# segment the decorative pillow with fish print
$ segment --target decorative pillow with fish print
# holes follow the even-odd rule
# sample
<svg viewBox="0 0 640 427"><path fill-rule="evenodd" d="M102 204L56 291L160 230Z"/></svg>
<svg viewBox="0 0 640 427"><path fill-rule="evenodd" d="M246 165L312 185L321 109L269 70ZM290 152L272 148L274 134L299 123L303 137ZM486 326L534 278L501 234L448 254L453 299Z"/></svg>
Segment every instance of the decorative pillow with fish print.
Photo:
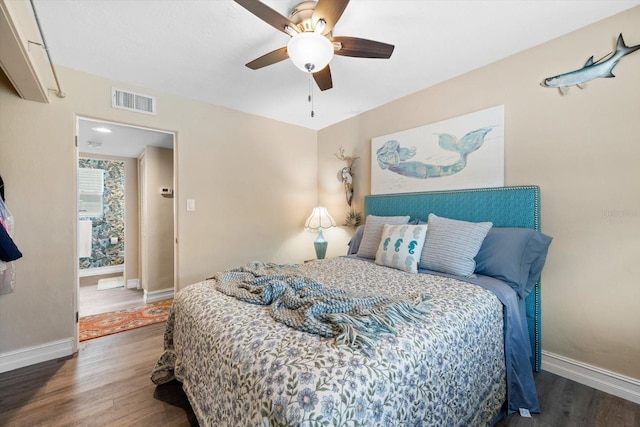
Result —
<svg viewBox="0 0 640 427"><path fill-rule="evenodd" d="M383 230L381 240L376 254L375 263L381 265L405 271L411 273L417 273L418 269L418 265L425 239L427 228L427 224L417 225L410 225L406 224L398 225L393 225L385 224Z"/></svg>

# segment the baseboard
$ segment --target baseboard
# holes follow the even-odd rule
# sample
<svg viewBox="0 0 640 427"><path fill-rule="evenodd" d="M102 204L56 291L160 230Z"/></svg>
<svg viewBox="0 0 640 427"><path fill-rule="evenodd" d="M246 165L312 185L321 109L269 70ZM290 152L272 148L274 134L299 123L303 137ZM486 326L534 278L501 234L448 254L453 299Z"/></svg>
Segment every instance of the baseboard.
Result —
<svg viewBox="0 0 640 427"><path fill-rule="evenodd" d="M74 351L73 341L72 337L67 339L60 340L47 343L10 352L0 354L0 373L55 359L72 355Z"/></svg>
<svg viewBox="0 0 640 427"><path fill-rule="evenodd" d="M173 298L174 294L174 290L175 289L171 288L164 289L155 291L150 291L144 290L144 303L146 304Z"/></svg>
<svg viewBox="0 0 640 427"><path fill-rule="evenodd" d="M559 355L542 350L542 369L555 374L627 400L640 404L640 380L629 377L581 362Z"/></svg>
<svg viewBox="0 0 640 427"><path fill-rule="evenodd" d="M126 285L127 288L130 289L140 289L140 286L139 279L135 278L137 279L131 279L127 280Z"/></svg>
<svg viewBox="0 0 640 427"><path fill-rule="evenodd" d="M100 275L119 273L124 273L124 263L119 265L99 267L84 269L79 269L78 273L78 277L88 277Z"/></svg>

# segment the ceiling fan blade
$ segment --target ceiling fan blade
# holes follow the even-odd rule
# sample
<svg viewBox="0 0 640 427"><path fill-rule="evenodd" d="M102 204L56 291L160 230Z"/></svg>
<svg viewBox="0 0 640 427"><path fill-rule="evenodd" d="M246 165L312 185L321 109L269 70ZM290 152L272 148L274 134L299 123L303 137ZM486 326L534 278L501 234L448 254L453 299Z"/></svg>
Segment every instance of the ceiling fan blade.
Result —
<svg viewBox="0 0 640 427"><path fill-rule="evenodd" d="M255 70L266 66L271 65L289 58L286 47L282 47L266 54L246 64L247 67Z"/></svg>
<svg viewBox="0 0 640 427"><path fill-rule="evenodd" d="M341 43L342 48L334 51L335 54L345 56L367 58L377 58L388 59L392 54L394 49L394 45L384 43L370 40L352 37L333 37L331 41Z"/></svg>
<svg viewBox="0 0 640 427"><path fill-rule="evenodd" d="M326 67L319 71L312 74L314 79L321 91L327 90L332 88L332 78L329 66L328 64Z"/></svg>
<svg viewBox="0 0 640 427"><path fill-rule="evenodd" d="M319 0L316 5L312 17L312 24L314 28L318 20L323 19L327 22L322 34L329 34L342 15L350 0Z"/></svg>
<svg viewBox="0 0 640 427"><path fill-rule="evenodd" d="M262 20L280 31L284 32L285 26L289 26L296 29L298 27L287 18L263 3L257 0L233 0L237 3Z"/></svg>

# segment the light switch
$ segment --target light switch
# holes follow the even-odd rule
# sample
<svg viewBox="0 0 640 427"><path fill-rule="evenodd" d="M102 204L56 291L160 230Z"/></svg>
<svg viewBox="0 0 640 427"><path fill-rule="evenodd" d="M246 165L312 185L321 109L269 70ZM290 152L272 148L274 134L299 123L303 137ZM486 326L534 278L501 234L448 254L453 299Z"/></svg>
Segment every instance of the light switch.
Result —
<svg viewBox="0 0 640 427"><path fill-rule="evenodd" d="M193 199L187 199L187 211L194 211L196 210L195 205L195 200Z"/></svg>

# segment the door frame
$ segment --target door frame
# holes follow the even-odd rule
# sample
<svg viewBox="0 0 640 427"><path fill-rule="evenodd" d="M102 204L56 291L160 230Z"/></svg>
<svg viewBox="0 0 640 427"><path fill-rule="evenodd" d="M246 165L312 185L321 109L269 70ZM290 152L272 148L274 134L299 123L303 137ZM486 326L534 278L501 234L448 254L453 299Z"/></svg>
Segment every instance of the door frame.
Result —
<svg viewBox="0 0 640 427"><path fill-rule="evenodd" d="M178 180L177 131L143 126L106 119L77 114L74 114L74 166L77 171L80 155L80 148L78 143L79 135L79 126L80 120L86 120L100 122L119 126L136 128L154 132L158 132L172 135L173 145L173 187L174 191L173 198L173 251L174 273L173 284L174 282L174 293L179 289L178 276L179 254L177 245L178 241L177 235L178 231L178 214L177 203L179 191L178 184ZM77 240L79 215L78 208L76 205L75 211L74 238L74 279L73 304L74 333L73 348L74 353L78 351L79 347L79 286L78 245ZM77 172L74 181L74 191L76 195L76 204L78 199L78 191ZM142 267L142 260L138 259L138 266L139 272ZM139 204L135 208L139 216ZM125 254L127 244L125 239ZM140 248L139 246L138 257L140 256ZM139 239L139 230L137 230L138 237Z"/></svg>

